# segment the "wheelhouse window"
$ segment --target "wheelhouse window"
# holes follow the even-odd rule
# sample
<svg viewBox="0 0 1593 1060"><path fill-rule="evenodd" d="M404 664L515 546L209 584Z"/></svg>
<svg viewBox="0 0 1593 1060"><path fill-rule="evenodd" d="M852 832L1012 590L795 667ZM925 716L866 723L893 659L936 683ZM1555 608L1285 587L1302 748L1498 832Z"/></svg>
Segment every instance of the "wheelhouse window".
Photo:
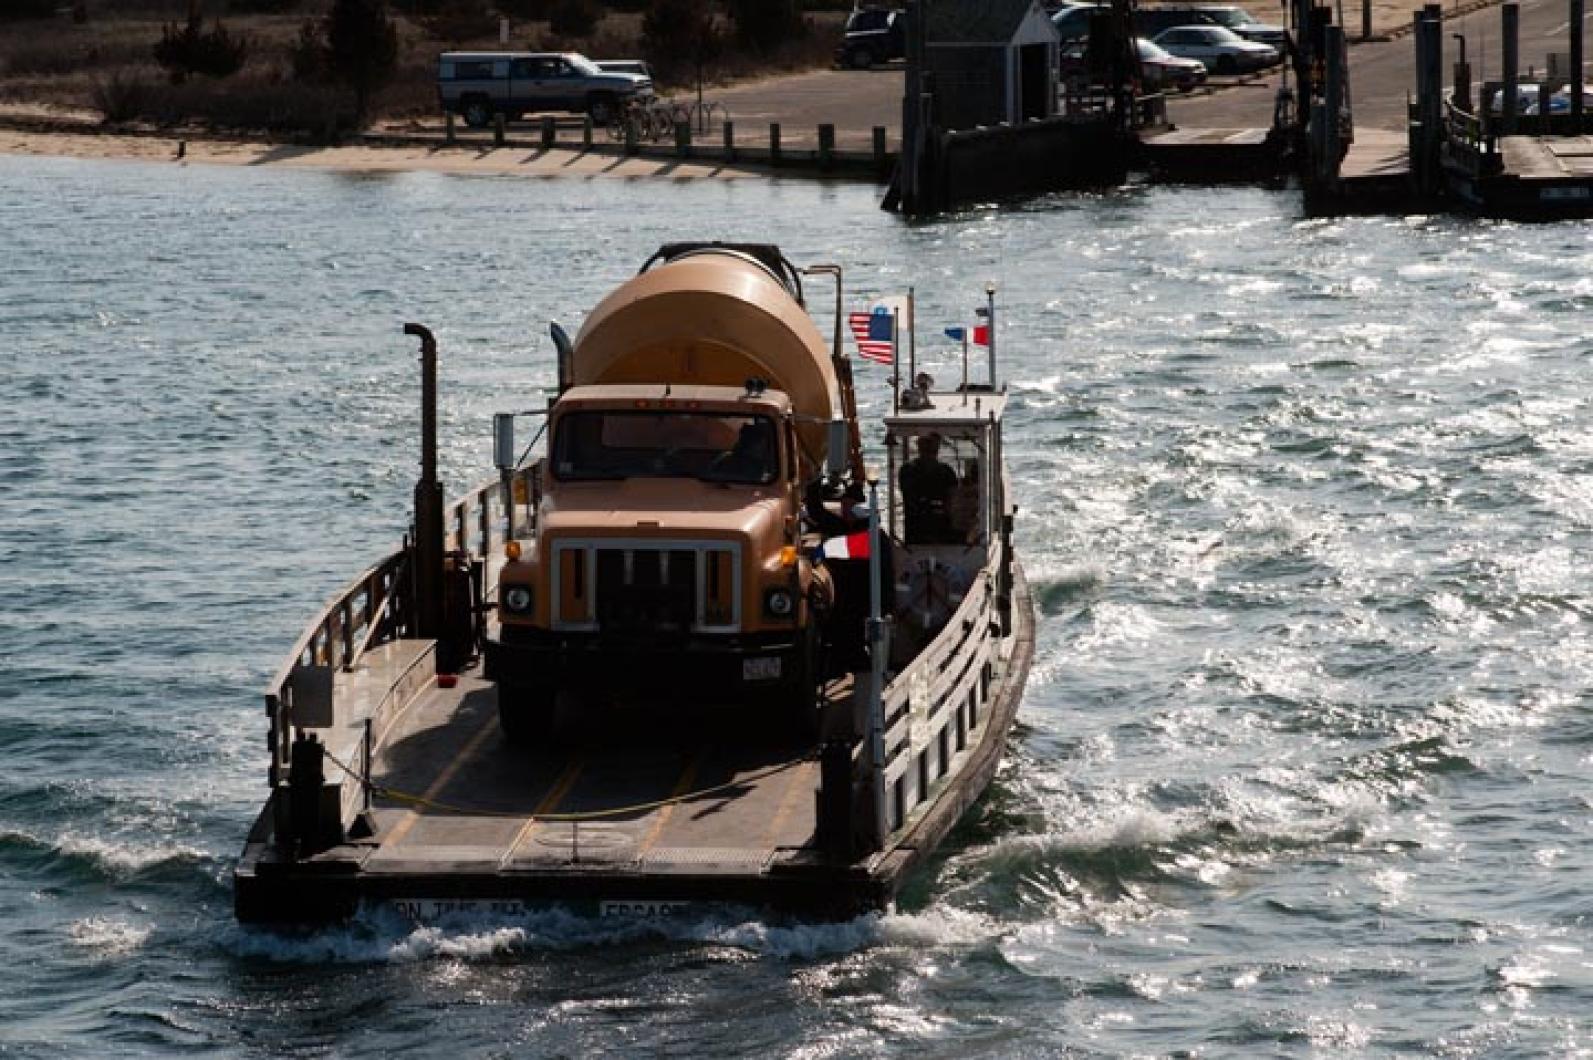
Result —
<svg viewBox="0 0 1593 1060"><path fill-rule="evenodd" d="M780 454L775 421L764 416L676 411L597 410L570 412L559 419L553 446L553 472L562 481L621 479L635 477L692 478L707 482L750 485L771 483L778 477Z"/></svg>

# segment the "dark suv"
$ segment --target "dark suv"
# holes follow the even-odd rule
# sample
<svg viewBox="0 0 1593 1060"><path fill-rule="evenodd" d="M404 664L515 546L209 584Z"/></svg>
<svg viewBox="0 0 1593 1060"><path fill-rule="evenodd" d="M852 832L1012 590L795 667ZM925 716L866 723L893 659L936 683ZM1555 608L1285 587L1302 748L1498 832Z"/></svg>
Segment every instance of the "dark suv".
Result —
<svg viewBox="0 0 1593 1060"><path fill-rule="evenodd" d="M843 43L836 51L836 61L841 66L856 69L868 69L876 63L905 57L905 21L903 12L895 9L868 8L854 11L848 18Z"/></svg>

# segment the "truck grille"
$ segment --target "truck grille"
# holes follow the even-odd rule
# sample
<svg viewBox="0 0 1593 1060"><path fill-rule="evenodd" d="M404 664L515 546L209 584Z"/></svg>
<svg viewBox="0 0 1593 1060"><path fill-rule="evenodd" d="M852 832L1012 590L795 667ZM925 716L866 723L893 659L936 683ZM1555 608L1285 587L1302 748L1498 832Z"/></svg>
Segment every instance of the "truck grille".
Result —
<svg viewBox="0 0 1593 1060"><path fill-rule="evenodd" d="M629 634L664 632L724 632L739 629L740 592L739 549L735 544L607 541L557 543L554 550L553 625L555 629L592 630Z"/></svg>

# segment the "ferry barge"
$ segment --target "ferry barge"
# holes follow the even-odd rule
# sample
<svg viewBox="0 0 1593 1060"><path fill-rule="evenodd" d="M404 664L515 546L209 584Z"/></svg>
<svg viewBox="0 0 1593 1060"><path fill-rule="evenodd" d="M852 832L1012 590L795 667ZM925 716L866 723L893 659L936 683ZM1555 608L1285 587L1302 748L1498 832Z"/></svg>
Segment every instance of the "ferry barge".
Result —
<svg viewBox="0 0 1593 1060"><path fill-rule="evenodd" d="M842 273L836 266L797 268L771 245L698 243L667 245L595 309L573 342L555 324L559 388L544 412L547 446L531 460L515 450L516 413L495 416L497 478L445 508L436 470L436 341L422 325L405 325L422 350L422 464L413 525L402 546L353 580L305 630L267 691L271 791L234 871L236 915L245 922L326 922L386 904L422 920L473 908L509 915L552 904L604 914L671 915L700 903L730 903L814 916L845 916L886 905L990 782L1015 716L1033 652L1033 605L1011 545L1014 513L1001 459L1005 396L997 383L993 335L988 380L938 391L925 375L895 397L884 427L885 481L866 469L849 359L842 346ZM834 281L836 328L827 345L805 308L804 277Z"/></svg>

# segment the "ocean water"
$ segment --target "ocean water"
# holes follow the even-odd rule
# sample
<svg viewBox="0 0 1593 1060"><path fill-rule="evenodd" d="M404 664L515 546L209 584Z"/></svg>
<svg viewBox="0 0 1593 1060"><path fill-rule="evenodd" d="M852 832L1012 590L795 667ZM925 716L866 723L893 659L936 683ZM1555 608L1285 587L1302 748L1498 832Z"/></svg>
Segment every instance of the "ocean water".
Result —
<svg viewBox="0 0 1593 1060"><path fill-rule="evenodd" d="M907 224L876 209L873 189L806 182L673 183L349 174L0 158L0 967L0 1055L586 1056L1561 1056L1593 1054L1593 647L1593 403L1593 228L1422 218L1305 219L1294 197L1262 191L1128 188ZM659 926L546 914L525 921L457 920L419 928L375 913L336 929L284 934L235 925L228 873L265 794L263 686L320 601L400 536L416 467L416 353L400 324L426 322L442 343L443 480L456 492L486 476L491 412L535 404L553 376L546 321L570 325L663 241L704 237L776 240L796 261L842 263L854 301L915 285L927 370L953 380L960 368L939 327L968 321L988 279L999 284L1020 548L1040 609L1036 665L999 780L895 910L831 925L718 909ZM880 370L862 366L865 413L888 400Z"/></svg>

